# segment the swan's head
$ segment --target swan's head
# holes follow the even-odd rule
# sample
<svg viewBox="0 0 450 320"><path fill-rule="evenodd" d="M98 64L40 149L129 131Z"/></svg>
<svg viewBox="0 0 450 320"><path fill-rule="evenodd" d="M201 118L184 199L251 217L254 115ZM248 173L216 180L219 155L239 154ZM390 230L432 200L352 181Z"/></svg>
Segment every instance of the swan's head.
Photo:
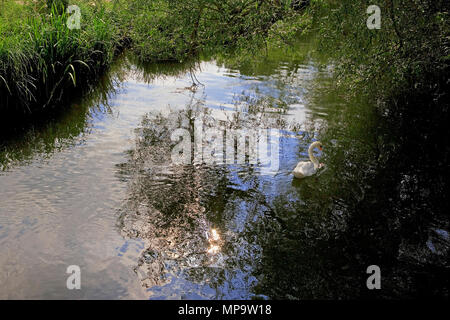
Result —
<svg viewBox="0 0 450 320"><path fill-rule="evenodd" d="M317 148L322 151L323 150L323 146L321 142L320 141L316 141L314 142L310 145L310 149L313 150L315 148Z"/></svg>

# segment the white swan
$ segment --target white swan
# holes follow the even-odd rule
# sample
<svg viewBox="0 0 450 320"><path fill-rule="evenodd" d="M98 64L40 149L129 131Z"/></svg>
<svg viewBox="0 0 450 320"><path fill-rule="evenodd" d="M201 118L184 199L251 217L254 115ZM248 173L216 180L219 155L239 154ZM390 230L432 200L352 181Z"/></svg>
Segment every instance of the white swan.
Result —
<svg viewBox="0 0 450 320"><path fill-rule="evenodd" d="M322 150L322 145L320 141L317 141L312 143L309 147L308 151L309 157L311 161L303 161L299 162L293 171L294 177L298 178L299 179L315 174L317 170L323 166L314 156L313 153L313 149L317 147L321 150Z"/></svg>

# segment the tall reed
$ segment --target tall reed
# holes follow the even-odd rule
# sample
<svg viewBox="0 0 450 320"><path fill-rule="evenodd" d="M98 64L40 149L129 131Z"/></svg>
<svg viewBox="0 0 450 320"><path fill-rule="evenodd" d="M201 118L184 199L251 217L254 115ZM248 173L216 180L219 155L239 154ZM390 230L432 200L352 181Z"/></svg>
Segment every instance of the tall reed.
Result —
<svg viewBox="0 0 450 320"><path fill-rule="evenodd" d="M48 14L32 14L27 17L19 31L14 36L5 32L5 37L0 38L0 111L9 114L31 114L54 107L64 100L69 92L82 89L90 85L111 62L116 51L117 36L112 26L108 13L104 7L92 7L80 2L83 13L80 30L67 28L68 15L54 4L50 9Z"/></svg>

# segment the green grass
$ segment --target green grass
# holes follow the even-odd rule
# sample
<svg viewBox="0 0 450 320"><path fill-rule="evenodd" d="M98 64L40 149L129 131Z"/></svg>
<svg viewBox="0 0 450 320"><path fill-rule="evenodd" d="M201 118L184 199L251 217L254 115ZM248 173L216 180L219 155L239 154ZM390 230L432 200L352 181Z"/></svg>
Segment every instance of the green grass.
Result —
<svg viewBox="0 0 450 320"><path fill-rule="evenodd" d="M79 90L92 84L106 67L112 62L120 42L109 11L105 6L92 6L82 0L75 3L82 9L81 30L69 29L66 24L68 17L67 13L58 14L56 7L46 8L42 2L18 4L13 1L5 1L1 4L0 29L0 111L4 114L28 114L52 108L62 102L69 92Z"/></svg>

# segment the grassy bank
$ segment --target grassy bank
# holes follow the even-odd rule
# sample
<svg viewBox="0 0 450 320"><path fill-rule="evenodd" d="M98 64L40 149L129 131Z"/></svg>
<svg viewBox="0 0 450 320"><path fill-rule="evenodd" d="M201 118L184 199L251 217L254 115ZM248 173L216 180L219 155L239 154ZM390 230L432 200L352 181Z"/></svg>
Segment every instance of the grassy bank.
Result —
<svg viewBox="0 0 450 320"><path fill-rule="evenodd" d="M70 15L55 6L48 8L44 2L31 2L17 3L13 0L1 3L0 24L0 108L3 115L14 117L38 113L52 108L65 102L70 95L82 91L94 83L105 68L109 66L120 47L120 37L117 32L108 9L102 6L95 6L83 1L76 2L82 11L81 29L69 29L66 24Z"/></svg>

